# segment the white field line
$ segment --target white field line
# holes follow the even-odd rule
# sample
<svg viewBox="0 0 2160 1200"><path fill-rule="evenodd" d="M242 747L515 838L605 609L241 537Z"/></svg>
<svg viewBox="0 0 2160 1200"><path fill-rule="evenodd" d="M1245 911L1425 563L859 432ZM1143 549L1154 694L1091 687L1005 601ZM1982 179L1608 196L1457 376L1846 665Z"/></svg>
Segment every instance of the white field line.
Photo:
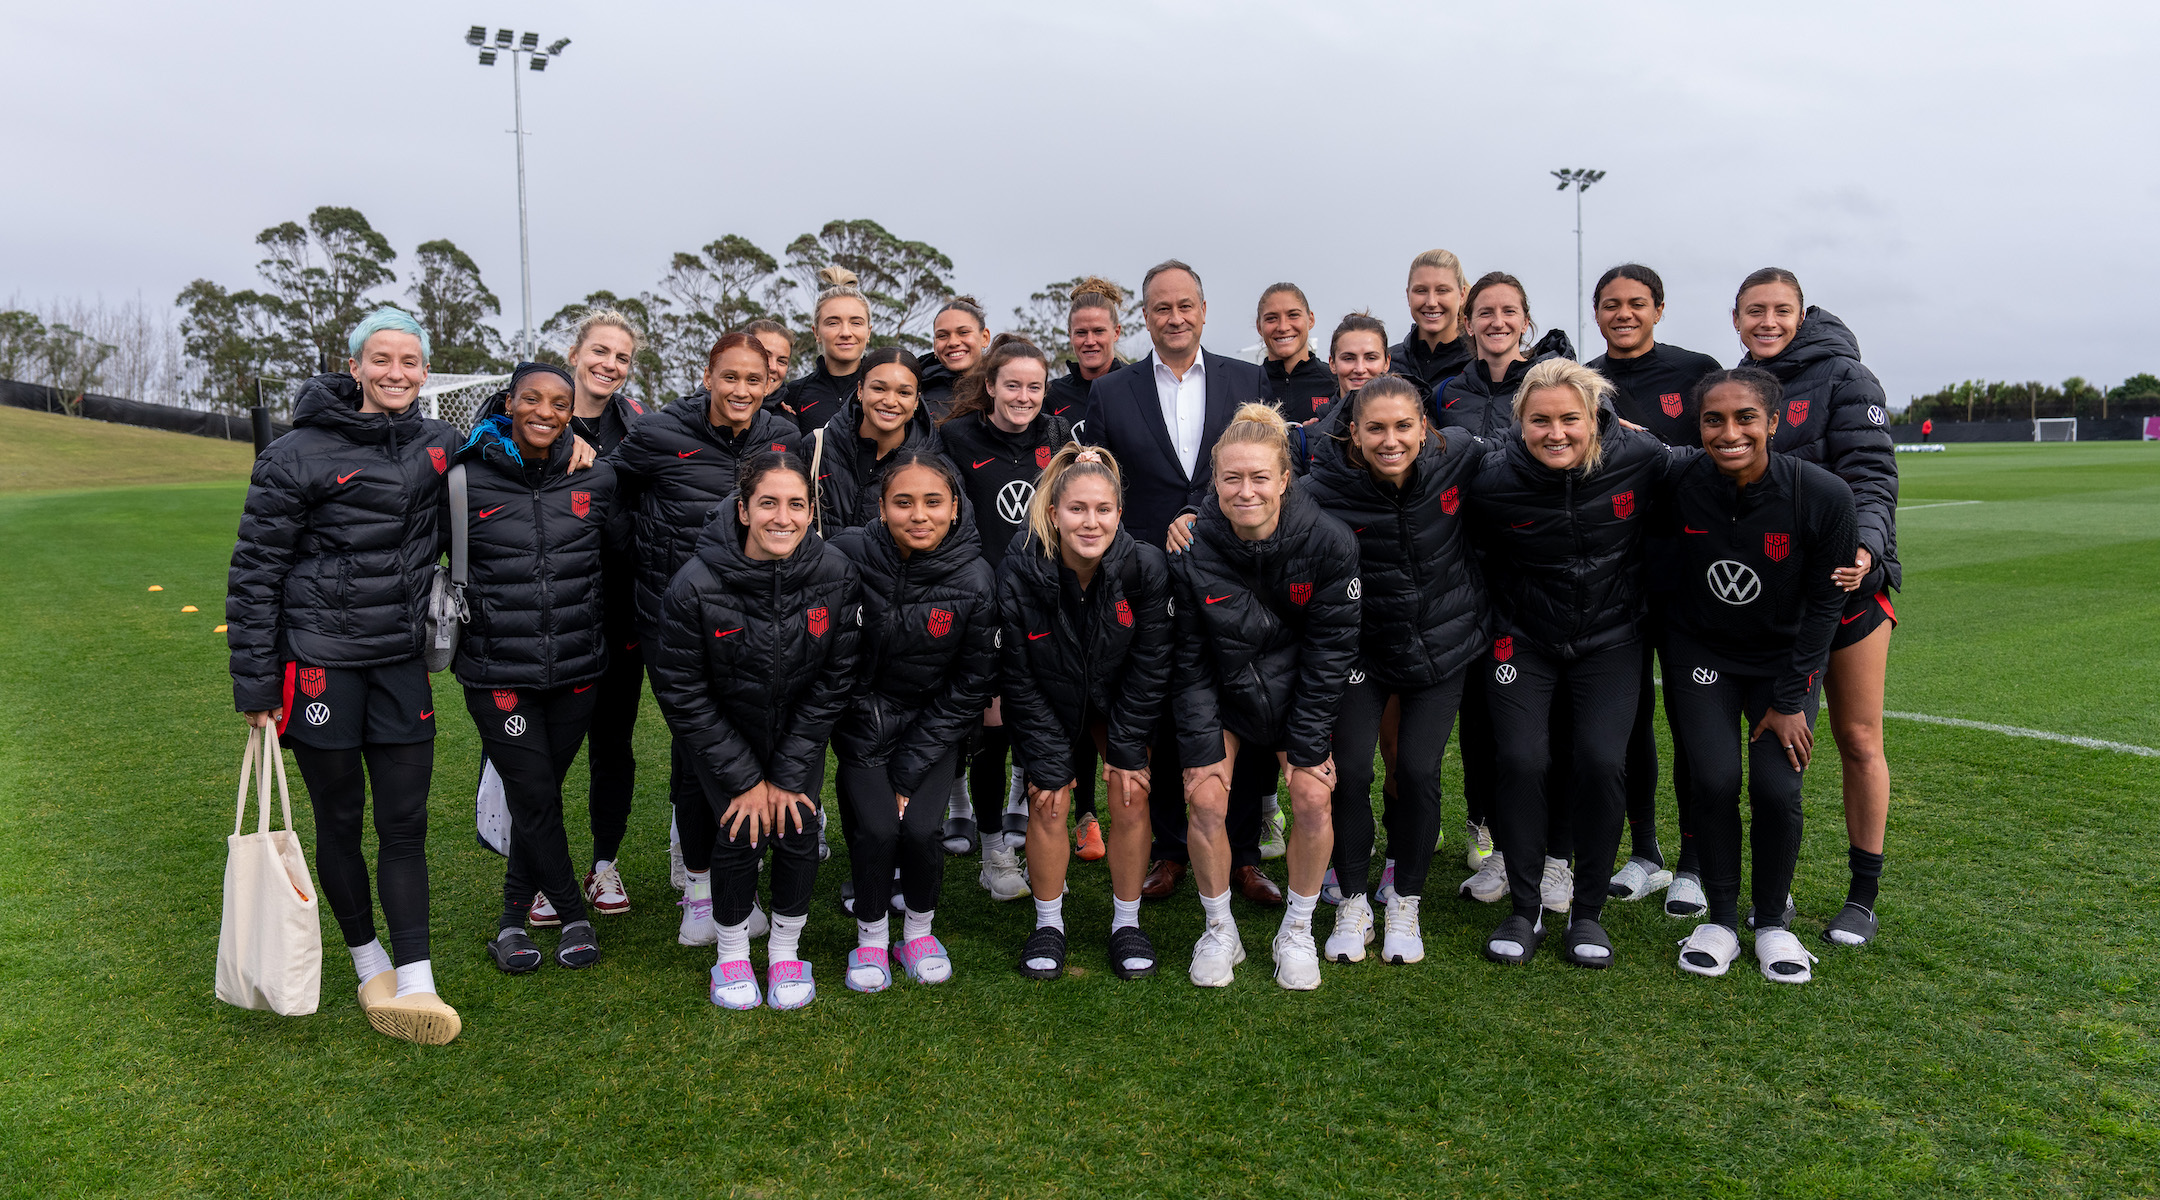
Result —
<svg viewBox="0 0 2160 1200"><path fill-rule="evenodd" d="M1953 727L1971 729L2018 737L2037 739L2099 750L2123 753L2146 757L2160 758L2160 750L2137 745L1964 719L1905 712L1885 711L1885 717Z"/></svg>
<svg viewBox="0 0 2160 1200"><path fill-rule="evenodd" d="M1937 507L1971 505L1981 504L1985 502L1973 500L1965 501L1925 502L1915 504L1898 506L1897 511L1910 511Z"/></svg>

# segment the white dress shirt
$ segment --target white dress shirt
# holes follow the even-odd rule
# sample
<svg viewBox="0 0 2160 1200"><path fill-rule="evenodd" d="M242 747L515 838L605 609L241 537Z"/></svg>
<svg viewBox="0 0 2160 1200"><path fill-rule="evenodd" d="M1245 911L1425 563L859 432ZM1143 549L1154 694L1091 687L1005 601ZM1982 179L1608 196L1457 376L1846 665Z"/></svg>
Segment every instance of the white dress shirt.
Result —
<svg viewBox="0 0 2160 1200"><path fill-rule="evenodd" d="M1164 421L1169 432L1179 460L1189 478L1194 477L1199 466L1206 410L1206 385L1203 354L1198 354L1181 380L1158 356L1154 357L1154 378Z"/></svg>

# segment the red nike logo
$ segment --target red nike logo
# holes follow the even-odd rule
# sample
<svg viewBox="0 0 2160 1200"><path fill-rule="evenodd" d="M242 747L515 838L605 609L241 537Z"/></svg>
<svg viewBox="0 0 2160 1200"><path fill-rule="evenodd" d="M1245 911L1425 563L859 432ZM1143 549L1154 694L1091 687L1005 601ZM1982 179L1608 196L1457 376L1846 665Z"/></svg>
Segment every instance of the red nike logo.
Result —
<svg viewBox="0 0 2160 1200"><path fill-rule="evenodd" d="M1049 631L1045 631L1041 633L1029 633L1029 640L1036 640L1049 635Z"/></svg>
<svg viewBox="0 0 2160 1200"><path fill-rule="evenodd" d="M589 684L582 687L573 687L573 694L581 694L592 689L591 688L596 685Z"/></svg>
<svg viewBox="0 0 2160 1200"><path fill-rule="evenodd" d="M435 710L430 709L421 713L419 719L424 720L432 719Z"/></svg>
<svg viewBox="0 0 2160 1200"><path fill-rule="evenodd" d="M485 519L500 511L503 506L499 505L493 508L478 511L475 516L479 519Z"/></svg>
<svg viewBox="0 0 2160 1200"><path fill-rule="evenodd" d="M678 458L686 458L701 452L702 448L685 451L677 452Z"/></svg>
<svg viewBox="0 0 2160 1200"><path fill-rule="evenodd" d="M995 461L994 457L974 462L971 465L971 469L979 469L983 466L991 462Z"/></svg>
<svg viewBox="0 0 2160 1200"><path fill-rule="evenodd" d="M1849 624L1860 617L1865 615L1864 611L1841 619L1840 624Z"/></svg>
<svg viewBox="0 0 2160 1200"><path fill-rule="evenodd" d="M1366 527L1357 527L1352 531L1355 533L1360 534L1364 531Z"/></svg>
<svg viewBox="0 0 2160 1200"><path fill-rule="evenodd" d="M1213 596L1205 597L1205 603L1210 604L1229 599L1233 594L1227 594L1222 596Z"/></svg>
<svg viewBox="0 0 2160 1200"><path fill-rule="evenodd" d="M716 630L715 637L718 638L729 636L733 633L741 631L742 627L735 628L722 631Z"/></svg>
<svg viewBox="0 0 2160 1200"><path fill-rule="evenodd" d="M341 485L349 480L366 468L359 468L345 474L337 476L337 483Z"/></svg>
<svg viewBox="0 0 2160 1200"><path fill-rule="evenodd" d="M1510 528L1524 528L1534 523L1534 519L1512 524Z"/></svg>
<svg viewBox="0 0 2160 1200"><path fill-rule="evenodd" d="M1706 530L1697 529L1683 525L1683 529L1684 533L1691 534L1703 534L1707 532Z"/></svg>

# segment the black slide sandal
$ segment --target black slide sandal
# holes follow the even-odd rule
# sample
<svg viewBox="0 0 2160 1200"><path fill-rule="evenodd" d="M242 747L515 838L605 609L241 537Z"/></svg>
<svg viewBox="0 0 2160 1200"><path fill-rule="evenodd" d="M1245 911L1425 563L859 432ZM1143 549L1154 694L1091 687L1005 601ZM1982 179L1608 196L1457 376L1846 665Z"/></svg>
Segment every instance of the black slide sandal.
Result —
<svg viewBox="0 0 2160 1200"><path fill-rule="evenodd" d="M1113 972L1121 979L1136 979L1155 975L1157 971L1156 955L1150 939L1136 926L1129 926L1111 932L1108 955ZM1144 968L1130 969L1125 966L1126 959L1146 958L1148 965Z"/></svg>
<svg viewBox="0 0 2160 1200"><path fill-rule="evenodd" d="M1602 970L1610 966L1613 958L1613 945L1598 920L1578 919L1569 923L1563 938L1561 956L1563 961L1580 968ZM1579 952L1585 946L1602 947L1606 953L1601 956L1585 956Z"/></svg>
<svg viewBox="0 0 2160 1200"><path fill-rule="evenodd" d="M557 964L567 969L581 969L591 966L598 961L600 954L594 929L589 919L567 923L562 929L556 955Z"/></svg>
<svg viewBox="0 0 2160 1200"><path fill-rule="evenodd" d="M1495 963L1519 965L1528 963L1543 939L1542 921L1534 925L1530 919L1518 914L1513 914L1503 921L1484 942L1481 948L1484 957ZM1511 955L1495 950L1492 944L1497 941L1514 942L1523 948L1519 954Z"/></svg>
<svg viewBox="0 0 2160 1200"><path fill-rule="evenodd" d="M1872 911L1858 904L1847 902L1839 913L1824 929L1823 940L1831 944L1854 949L1872 942L1879 932L1879 921ZM1843 933L1856 940L1842 940L1837 935Z"/></svg>
<svg viewBox="0 0 2160 1200"><path fill-rule="evenodd" d="M1024 945L1018 959L1018 969L1022 974L1031 978L1047 980L1059 978L1064 972L1067 949L1066 935L1062 930L1046 925L1035 929ZM1056 964L1050 968L1036 968L1029 965L1030 959L1048 958Z"/></svg>
<svg viewBox="0 0 2160 1200"><path fill-rule="evenodd" d="M537 970L543 958L542 952L522 928L513 928L486 942L486 951L499 969L505 974L518 975L531 973Z"/></svg>

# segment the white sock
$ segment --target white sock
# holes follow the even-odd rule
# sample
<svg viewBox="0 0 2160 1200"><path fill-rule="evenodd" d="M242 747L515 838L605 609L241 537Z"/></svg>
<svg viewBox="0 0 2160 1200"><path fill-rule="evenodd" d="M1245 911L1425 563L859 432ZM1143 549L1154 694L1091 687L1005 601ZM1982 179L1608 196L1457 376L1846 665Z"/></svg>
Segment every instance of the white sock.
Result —
<svg viewBox="0 0 2160 1200"><path fill-rule="evenodd" d="M1282 923L1282 929L1288 930L1292 925L1302 923L1309 927L1311 922L1318 896L1301 896L1292 889L1286 889L1287 901L1286 911Z"/></svg>
<svg viewBox="0 0 2160 1200"><path fill-rule="evenodd" d="M919 938L931 935L933 919L935 914L934 910L918 912L911 909L903 917L903 940L911 942Z"/></svg>
<svg viewBox="0 0 2160 1200"><path fill-rule="evenodd" d="M614 867L614 862L611 860L596 860L593 866L593 873L596 875L606 872Z"/></svg>
<svg viewBox="0 0 2160 1200"><path fill-rule="evenodd" d="M702 900L710 901L712 897L711 874L709 869L705 871L686 871L688 882L684 892L685 899L693 901Z"/></svg>
<svg viewBox="0 0 2160 1200"><path fill-rule="evenodd" d="M1033 903L1036 911L1036 928L1050 927L1063 932L1065 928L1062 918L1062 910L1063 896L1049 900L1035 899Z"/></svg>
<svg viewBox="0 0 2160 1200"><path fill-rule="evenodd" d="M867 922L858 920L858 948L887 949L890 944L889 918L881 917L875 921Z"/></svg>
<svg viewBox="0 0 2160 1200"><path fill-rule="evenodd" d="M1113 933L1120 929L1130 927L1138 928L1138 917L1142 901L1138 899L1127 901L1113 897L1113 918L1111 929Z"/></svg>
<svg viewBox="0 0 2160 1200"><path fill-rule="evenodd" d="M948 806L948 819L973 819L974 813L970 794L964 777L955 780Z"/></svg>
<svg viewBox="0 0 2160 1200"><path fill-rule="evenodd" d="M798 949L800 936L807 920L807 915L785 916L774 914L771 918L771 929L768 945L768 962L793 961L799 958Z"/></svg>
<svg viewBox="0 0 2160 1200"><path fill-rule="evenodd" d="M362 946L348 947L359 981L364 983L381 972L394 969L392 961L380 942L378 938Z"/></svg>
<svg viewBox="0 0 2160 1200"><path fill-rule="evenodd" d="M1026 812L1026 798L1024 778L1021 764L1016 760L1010 770L1010 781L1006 807L1008 811Z"/></svg>
<svg viewBox="0 0 2160 1200"><path fill-rule="evenodd" d="M1201 896L1201 900L1208 924L1234 925L1231 912L1230 891L1226 888L1224 892L1215 897Z"/></svg>
<svg viewBox="0 0 2160 1200"><path fill-rule="evenodd" d="M747 920L737 925L719 925L718 930L716 965L728 962L749 959L750 940Z"/></svg>
<svg viewBox="0 0 2160 1200"><path fill-rule="evenodd" d="M397 985L396 996L401 998L410 995L437 992L432 970L431 960L421 960L416 962L396 967Z"/></svg>

